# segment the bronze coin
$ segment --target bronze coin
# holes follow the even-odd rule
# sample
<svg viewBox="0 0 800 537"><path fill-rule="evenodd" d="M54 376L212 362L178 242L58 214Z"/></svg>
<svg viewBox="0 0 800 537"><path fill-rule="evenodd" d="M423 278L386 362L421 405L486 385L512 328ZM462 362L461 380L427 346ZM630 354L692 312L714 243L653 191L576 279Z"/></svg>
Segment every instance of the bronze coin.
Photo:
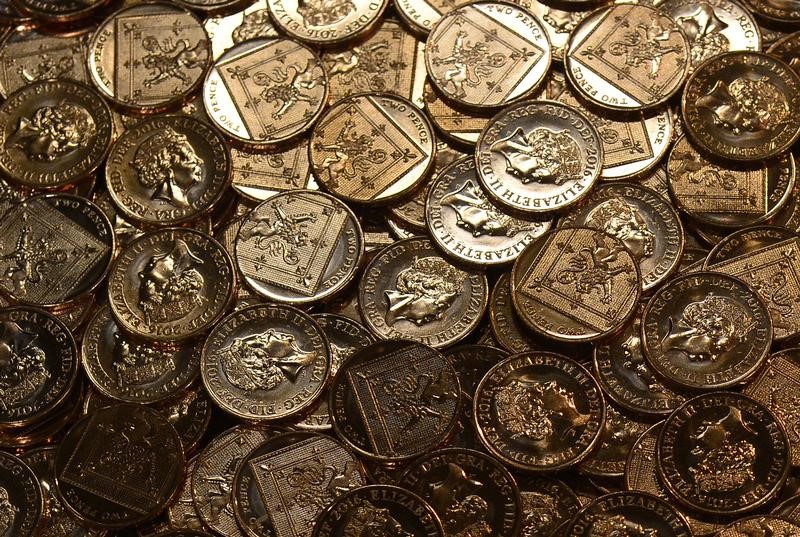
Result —
<svg viewBox="0 0 800 537"><path fill-rule="evenodd" d="M421 102L415 101L426 111L428 116L437 129L438 134L450 143L465 149L471 149L477 143L481 133L492 116L474 111L464 111L453 107L441 98L427 78L424 85Z"/></svg>
<svg viewBox="0 0 800 537"><path fill-rule="evenodd" d="M665 199L670 199L667 171L666 166L660 165L647 174L637 179L637 182L643 186L651 189L657 193Z"/></svg>
<svg viewBox="0 0 800 537"><path fill-rule="evenodd" d="M152 341L173 342L198 336L214 325L224 314L233 297L236 283L233 262L220 244L204 233L186 228L167 228L147 233L130 242L119 254L111 271L108 282L110 307L114 318L123 330Z"/></svg>
<svg viewBox="0 0 800 537"><path fill-rule="evenodd" d="M759 17L766 21L780 25L793 25L800 21L800 8L793 2L785 2L773 0L746 0L747 6ZM765 38L765 43L771 42Z"/></svg>
<svg viewBox="0 0 800 537"><path fill-rule="evenodd" d="M339 369L330 387L329 406L334 429L347 445L363 456L387 462L398 462L411 459L439 446L452 434L458 421L460 406L460 387L456 371L442 354L426 345L406 340L392 340L372 344L354 353Z"/></svg>
<svg viewBox="0 0 800 537"><path fill-rule="evenodd" d="M256 0L248 3L243 9L234 13L210 17L205 20L204 27L211 43L212 56L214 60L218 59L224 52L238 44L251 39L264 38L276 38L280 35L275 28L270 16L266 0Z"/></svg>
<svg viewBox="0 0 800 537"><path fill-rule="evenodd" d="M176 0L176 3L190 9L197 11L206 15L213 15L219 13L230 12L238 7L249 4L251 0Z"/></svg>
<svg viewBox="0 0 800 537"><path fill-rule="evenodd" d="M311 173L308 152L308 139L304 138L273 153L250 149L230 148L232 164L232 187L238 194L251 201L261 202L280 192L303 189L318 190L318 186Z"/></svg>
<svg viewBox="0 0 800 537"><path fill-rule="evenodd" d="M460 386L466 403L465 407L469 407L469 414L471 417L471 404L479 383L488 371L498 363L508 357L509 353L504 350L485 344L469 344L449 348L443 352L452 365L458 373Z"/></svg>
<svg viewBox="0 0 800 537"><path fill-rule="evenodd" d="M604 478L619 478L624 476L625 464L632 446L644 431L648 430L649 424L622 412L609 403L606 407L606 415L603 430L596 450L586 459L577 466L579 471L590 476Z"/></svg>
<svg viewBox="0 0 800 537"><path fill-rule="evenodd" d="M110 3L110 0L11 0L14 6L19 9L21 13L31 16L45 23L52 24L60 24L82 20L90 16L101 8Z"/></svg>
<svg viewBox="0 0 800 537"><path fill-rule="evenodd" d="M446 1L438 0L397 0L395 4L395 9L398 15L409 28L423 40L434 26L441 18L444 15L468 2L464 0Z"/></svg>
<svg viewBox="0 0 800 537"><path fill-rule="evenodd" d="M546 352L527 352L511 356L491 369L478 386L474 400L474 422L481 442L487 450L506 464L530 472L555 471L573 466L587 457L599 441L606 415L605 405L600 387L590 374L578 363L566 357Z"/></svg>
<svg viewBox="0 0 800 537"><path fill-rule="evenodd" d="M729 52L707 61L698 67L687 82L682 98L682 110L687 133L702 151L734 161L760 161L784 153L800 136L800 120L792 111L800 107L800 76L788 65L772 56L756 52Z"/></svg>
<svg viewBox="0 0 800 537"><path fill-rule="evenodd" d="M445 537L442 525L431 506L415 494L399 487L388 485L371 485L355 489L341 496L325 510L315 523L312 537L345 537L351 535L377 535L384 536Z"/></svg>
<svg viewBox="0 0 800 537"><path fill-rule="evenodd" d="M12 0L0 0L0 25L15 27L23 26L34 25L34 21L32 17L26 14L21 13L15 6Z"/></svg>
<svg viewBox="0 0 800 537"><path fill-rule="evenodd" d="M481 535L497 537L510 537L519 535L522 511L522 501L519 488L508 470L495 458L475 450L448 448L426 454L407 466L397 483L401 487L414 492L430 504L441 520L447 536Z"/></svg>
<svg viewBox="0 0 800 537"><path fill-rule="evenodd" d="M508 107L494 116L481 133L475 155L479 177L488 194L500 205L524 213L545 213L563 209L587 195L599 177L604 155L600 138L590 119L573 107L550 101L526 101Z"/></svg>
<svg viewBox="0 0 800 537"><path fill-rule="evenodd" d="M0 289L18 302L40 306L52 307L75 301L86 296L100 284L108 273L115 247L113 230L109 221L98 206L83 198L66 194L48 194L29 198L8 210L0 223L0 269L5 277L0 280Z"/></svg>
<svg viewBox="0 0 800 537"><path fill-rule="evenodd" d="M716 537L745 537L753 535L758 535L760 531L766 535L770 533L776 536L783 535L790 537L800 535L800 525L796 524L785 518L776 516L755 516L744 518L732 523L721 530Z"/></svg>
<svg viewBox="0 0 800 537"><path fill-rule="evenodd" d="M180 486L184 470L184 455L179 437L173 426L158 412L142 405L120 404L98 410L84 417L71 427L59 447L55 462L56 486L66 508L89 525L108 529L133 526L152 518L165 508Z"/></svg>
<svg viewBox="0 0 800 537"><path fill-rule="evenodd" d="M710 514L732 515L753 511L773 499L784 484L790 467L790 443L783 426L766 406L746 396L730 392L711 392L688 400L665 420L657 444L657 466L660 478L672 496L691 509Z"/></svg>
<svg viewBox="0 0 800 537"><path fill-rule="evenodd" d="M614 535L618 533L637 535L656 535L660 537L692 537L692 532L685 518L668 502L655 496L640 492L617 492L599 497L583 508L568 525L567 534L573 537L596 535Z"/></svg>
<svg viewBox="0 0 800 537"><path fill-rule="evenodd" d="M554 537L556 529L569 522L582 506L574 491L561 481L541 476L527 476L518 478L522 503L522 521L521 537Z"/></svg>
<svg viewBox="0 0 800 537"><path fill-rule="evenodd" d="M301 41L320 46L330 46L350 41L371 31L379 21L388 4L388 0L337 0L332 3L327 3L320 0L305 1L295 0L268 0L268 7L276 26L283 32Z"/></svg>
<svg viewBox="0 0 800 537"><path fill-rule="evenodd" d="M0 508L2 512L2 527L6 535L16 537L33 537L39 535L39 526L43 512L43 492L37 477L28 465L14 455L0 451Z"/></svg>
<svg viewBox="0 0 800 537"><path fill-rule="evenodd" d="M621 241L600 231L584 228L562 228L546 234L530 245L516 260L511 277L511 291L515 309L521 320L537 333L548 338L569 342L588 342L607 336L622 328L635 312L642 286L638 263Z"/></svg>
<svg viewBox="0 0 800 537"><path fill-rule="evenodd" d="M294 537L310 537L315 523L321 513L339 497L353 489L366 485L365 472L360 463L348 450L337 441L327 436L309 432L289 432L272 437L253 449L239 462L234 479L232 493L234 513L240 526L249 537L271 537L275 535L284 535Z"/></svg>
<svg viewBox="0 0 800 537"><path fill-rule="evenodd" d="M412 192L428 175L433 166L436 146L432 128L424 113L409 101L398 96L384 93L356 94L339 101L326 111L317 123L312 133L309 152L312 170L317 180L330 192L345 201L368 204L389 202Z"/></svg>
<svg viewBox="0 0 800 537"><path fill-rule="evenodd" d="M359 286L359 306L366 325L379 339L412 339L435 348L445 347L461 340L476 328L482 317L488 301L488 285L486 275L476 270L458 268L441 257L427 238L416 237L396 242L380 251L366 268Z"/></svg>
<svg viewBox="0 0 800 537"><path fill-rule="evenodd" d="M772 509L771 513L780 517L783 517L795 524L800 525L800 496L796 495L778 505Z"/></svg>
<svg viewBox="0 0 800 537"><path fill-rule="evenodd" d="M204 530L206 526L203 523L195 506L192 494L192 478L198 457L187 461L185 476L176 499L168 508L166 515L169 528L175 530Z"/></svg>
<svg viewBox="0 0 800 537"><path fill-rule="evenodd" d="M537 349L541 346L532 338L530 332L518 317L513 304L510 281L511 274L508 270L499 276L492 291L489 302L489 313L492 333L497 340L499 345L511 353L517 353Z"/></svg>
<svg viewBox="0 0 800 537"><path fill-rule="evenodd" d="M800 72L800 32L795 32L782 38L770 45L767 51L767 53L782 60L797 72Z"/></svg>
<svg viewBox="0 0 800 537"><path fill-rule="evenodd" d="M266 421L280 420L305 411L320 397L329 379L331 361L327 339L318 324L307 314L290 306L275 304L263 304L240 309L229 315L213 328L202 348L201 373L204 386L215 403L227 412L243 419Z"/></svg>
<svg viewBox="0 0 800 537"><path fill-rule="evenodd" d="M538 18L548 37L551 47L553 61L563 64L570 35L580 21L591 12L580 6L571 6L563 2L557 7L545 4L537 0L521 0L516 3L527 10ZM561 7L566 9L557 9Z"/></svg>

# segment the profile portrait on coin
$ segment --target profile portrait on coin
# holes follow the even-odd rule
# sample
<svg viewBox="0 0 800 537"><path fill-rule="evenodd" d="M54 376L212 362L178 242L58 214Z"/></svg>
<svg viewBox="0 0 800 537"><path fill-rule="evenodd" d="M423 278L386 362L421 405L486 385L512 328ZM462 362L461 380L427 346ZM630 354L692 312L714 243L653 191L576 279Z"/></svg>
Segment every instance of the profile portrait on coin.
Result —
<svg viewBox="0 0 800 537"><path fill-rule="evenodd" d="M7 139L6 147L16 147L22 149L30 159L42 162L52 162L69 154L75 150L87 146L89 142L96 132L96 125L93 117L87 109L77 104L63 101L57 105L38 108L30 117L21 117L16 131Z"/></svg>
<svg viewBox="0 0 800 537"><path fill-rule="evenodd" d="M597 206L588 213L585 224L589 227L599 229L621 241L631 252L635 258L640 259L653 255L655 244L655 235L649 228L646 222L634 207L621 198L611 198Z"/></svg>
<svg viewBox="0 0 800 537"><path fill-rule="evenodd" d="M412 265L398 273L395 284L395 289L387 290L384 293L389 305L386 315L386 322L391 325L400 320L407 320L420 325L436 319L441 319L462 289L467 274L438 257L414 258Z"/></svg>
<svg viewBox="0 0 800 537"><path fill-rule="evenodd" d="M502 154L506 161L508 172L516 176L525 184L532 182L561 184L579 177L582 166L580 149L577 143L567 131L554 131L547 128L536 128L527 133L521 127L507 138L498 140L490 147L490 151Z"/></svg>
<svg viewBox="0 0 800 537"><path fill-rule="evenodd" d="M608 514L598 513L585 516L592 525L588 537L604 537L608 536L621 537L658 537L658 530L644 527L634 521L628 520L625 516L617 514Z"/></svg>
<svg viewBox="0 0 800 537"><path fill-rule="evenodd" d="M729 40L722 31L728 27L727 23L722 20L716 13L713 6L703 2L698 2L691 13L675 17L676 21L686 34L690 43L691 59L693 63L698 63L704 59L720 54L729 50Z"/></svg>
<svg viewBox="0 0 800 537"><path fill-rule="evenodd" d="M229 347L222 349L222 362L224 371L232 384L246 391L261 390L271 390L286 380L295 381L301 369L313 363L317 356L315 352L302 350L293 335L270 329L263 333L258 333L242 338L236 338Z"/></svg>
<svg viewBox="0 0 800 537"><path fill-rule="evenodd" d="M188 190L195 184L202 182L204 177L203 163L187 137L168 127L152 135L143 142L136 151L132 165L137 174L138 180L144 187L154 189L151 199L164 201L177 206L188 207L191 203L188 196Z"/></svg>
<svg viewBox="0 0 800 537"><path fill-rule="evenodd" d="M786 95L766 77L754 78L738 77L728 84L720 79L711 90L697 101L697 107L711 110L715 124L729 130L736 135L746 132L770 131L776 129L788 120L790 113L790 106Z"/></svg>
<svg viewBox="0 0 800 537"><path fill-rule="evenodd" d="M204 286L204 278L195 267L203 262L194 254L183 240L175 239L171 251L151 257L139 275L140 282L139 293L139 304L144 314L146 323L158 323L174 321L181 318L203 302L200 292Z"/></svg>
<svg viewBox="0 0 800 537"><path fill-rule="evenodd" d="M404 530L402 525L392 517L388 509L377 507L368 503L356 508L347 524L344 528L343 533L344 537L361 537L374 535L378 535L388 537L413 537L413 534Z"/></svg>

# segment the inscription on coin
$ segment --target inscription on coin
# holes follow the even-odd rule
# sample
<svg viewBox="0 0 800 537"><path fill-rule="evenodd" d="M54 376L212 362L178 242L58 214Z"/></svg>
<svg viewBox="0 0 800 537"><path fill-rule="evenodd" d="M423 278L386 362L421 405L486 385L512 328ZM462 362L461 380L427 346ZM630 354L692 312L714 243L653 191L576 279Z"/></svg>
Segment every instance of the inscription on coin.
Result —
<svg viewBox="0 0 800 537"><path fill-rule="evenodd" d="M38 479L31 469L22 461L14 455L4 452L0 452L0 531L4 535L18 537L33 537L39 534L39 526L43 512L43 493Z"/></svg>

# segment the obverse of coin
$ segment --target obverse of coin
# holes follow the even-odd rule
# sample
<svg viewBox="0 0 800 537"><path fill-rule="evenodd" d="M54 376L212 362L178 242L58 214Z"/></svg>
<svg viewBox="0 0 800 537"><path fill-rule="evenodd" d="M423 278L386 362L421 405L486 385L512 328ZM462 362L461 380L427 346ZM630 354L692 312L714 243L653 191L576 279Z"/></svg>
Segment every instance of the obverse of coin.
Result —
<svg viewBox="0 0 800 537"><path fill-rule="evenodd" d="M641 434L649 428L648 424L629 415L624 414L609 403L606 407L606 417L598 448L586 459L580 463L578 467L579 471L593 477L606 478L618 478L623 477L627 458L632 447Z"/></svg>
<svg viewBox="0 0 800 537"><path fill-rule="evenodd" d="M421 105L426 111L428 116L437 128L439 134L450 143L466 149L475 146L482 131L490 119L489 115L483 115L473 111L465 112L454 108L440 97L431 85L429 79L425 81Z"/></svg>
<svg viewBox="0 0 800 537"><path fill-rule="evenodd" d="M445 253L456 261L483 266L511 263L525 247L548 230L553 222L546 220L522 220L506 213L489 200L478 179L474 159L470 156L460 159L441 171L430 187L426 204L426 221L431 236Z"/></svg>
<svg viewBox="0 0 800 537"><path fill-rule="evenodd" d="M184 455L179 438L173 426L156 411L142 405L120 404L99 410L82 418L67 433L58 449L55 464L57 489L65 507L88 524L108 529L132 526L152 518L165 508L180 486L184 470Z"/></svg>
<svg viewBox="0 0 800 537"><path fill-rule="evenodd" d="M511 293L516 312L524 323L541 335L553 339L570 342L586 342L608 336L624 326L635 311L641 291L641 279L637 261L621 241L600 231L584 228L562 228L546 234L530 245L516 260L511 277ZM586 284L590 277L593 284Z"/></svg>
<svg viewBox="0 0 800 537"><path fill-rule="evenodd" d="M772 44L767 51L770 55L777 57L782 60L800 74L800 32L796 32L786 36Z"/></svg>
<svg viewBox="0 0 800 537"><path fill-rule="evenodd" d="M169 228L147 233L130 242L119 254L109 276L108 284L110 305L113 316L123 330L149 340L174 342L196 336L206 331L221 318L234 296L235 284L235 273L232 261L221 245L206 234L191 229Z"/></svg>
<svg viewBox="0 0 800 537"><path fill-rule="evenodd" d="M555 471L573 466L586 458L599 441L606 414L602 393L594 378L577 362L556 354L544 352L526 352L509 357L490 370L478 386L474 401L474 417L476 429L485 448L506 464L531 472Z"/></svg>
<svg viewBox="0 0 800 537"><path fill-rule="evenodd" d="M482 317L488 301L488 282L485 274L476 270L462 270L443 259L433 247L429 238L414 237L396 242L380 251L367 266L359 286L359 305L366 326L380 339L412 339L438 349L453 344L464 338L476 328Z"/></svg>
<svg viewBox="0 0 800 537"><path fill-rule="evenodd" d="M508 107L492 118L480 135L475 154L479 177L487 192L497 203L510 209L526 213L544 213L563 209L587 195L591 187L599 177L603 159L603 148L598 134L588 117L574 108L550 101L527 101Z"/></svg>
<svg viewBox="0 0 800 537"><path fill-rule="evenodd" d="M615 110L639 110L653 107L665 102L680 89L688 72L690 61L690 44L686 35L673 18L654 8L643 5L626 5L622 4L596 11L582 20L571 34L565 62L566 72L575 89L587 100L604 108ZM639 44L647 42L648 51L644 52Z"/></svg>
<svg viewBox="0 0 800 537"><path fill-rule="evenodd" d="M373 344L356 352L342 365L334 378L330 391L329 406L335 432L356 452L368 458L390 462L409 460L441 445L453 432L458 420L460 407L460 388L456 372L445 357L437 351L420 343L404 340L391 340Z"/></svg>
<svg viewBox="0 0 800 537"><path fill-rule="evenodd" d="M552 537L556 529L568 522L580 510L581 505L577 496L570 488L561 481L541 476L518 478L522 502L522 518L523 522L521 534L526 537Z"/></svg>
<svg viewBox="0 0 800 537"><path fill-rule="evenodd" d="M297 0L268 0L268 6L276 26L285 33L301 41L320 46L330 46L350 41L370 31L379 21L388 4L387 0L369 0L337 1L331 4L318 0L308 2Z"/></svg>
<svg viewBox="0 0 800 537"><path fill-rule="evenodd" d="M114 13L99 26L91 40L88 64L92 81L102 94L117 105L136 112L155 112L179 104L199 87L211 62L209 40L199 19L188 11L171 3L155 2L129 6Z"/></svg>
<svg viewBox="0 0 800 537"><path fill-rule="evenodd" d="M687 82L682 98L682 109L687 135L705 152L734 161L760 161L784 153L800 136L800 118L791 112L800 106L800 76L785 63L770 55L754 52L730 52L701 63Z"/></svg>
<svg viewBox="0 0 800 537"><path fill-rule="evenodd" d="M359 203L380 203L387 202L412 192L427 176L433 165L435 156L435 142L432 127L423 113L409 101L395 95L374 93L354 95L338 102L326 111L314 128L310 144L310 159L314 176L330 192L347 201Z"/></svg>
<svg viewBox="0 0 800 537"><path fill-rule="evenodd" d="M239 462L232 489L233 510L240 526L249 537L270 537L277 534L299 537L310 537L315 522L323 510L333 503L337 498L353 489L366 485L365 472L360 463L348 450L337 441L321 434L306 432L289 432L270 438L252 450Z"/></svg>
<svg viewBox="0 0 800 537"><path fill-rule="evenodd" d="M692 532L684 517L668 502L655 496L640 492L618 492L599 497L583 508L568 525L567 534L574 537L594 535L603 532L612 535L617 532L631 532L645 535L649 533L661 537L692 537Z"/></svg>
<svg viewBox="0 0 800 537"><path fill-rule="evenodd" d="M520 7L511 3L480 1L456 8L443 16L432 29L426 41L425 60L431 84L448 100L461 107L484 109L496 109L530 96L544 79L551 62L551 50L547 35L536 17ZM473 45L471 40L482 41L482 45Z"/></svg>
<svg viewBox="0 0 800 537"><path fill-rule="evenodd" d="M744 518L732 523L721 530L716 537L746 537L755 533L769 531L773 532L773 535L785 535L789 536L800 535L800 525L794 523L782 517L772 516L755 516Z"/></svg>
<svg viewBox="0 0 800 537"><path fill-rule="evenodd" d="M481 531L494 537L509 537L518 535L521 526L522 502L519 489L514 479L505 467L493 457L474 450L454 448L432 451L408 465L397 483L401 487L416 493L432 506L442 522L446 535L461 535L469 531ZM449 490L457 490L457 494L450 494Z"/></svg>
<svg viewBox="0 0 800 537"><path fill-rule="evenodd" d="M38 535L39 525L43 512L43 493L38 479L30 467L14 455L4 452L0 452L0 488L3 492L4 526L7 535L17 537L33 537Z"/></svg>
<svg viewBox="0 0 800 537"><path fill-rule="evenodd" d="M45 23L58 24L76 21L86 18L110 2L110 0L12 0L13 4L23 13L31 16Z"/></svg>
<svg viewBox="0 0 800 537"><path fill-rule="evenodd" d="M245 282L258 294L270 300L287 303L302 304L320 300L340 291L354 279L364 252L363 232L356 216L345 204L328 194L310 191L290 191L273 196L256 207L243 221L236 239L236 262Z"/></svg>
<svg viewBox="0 0 800 537"><path fill-rule="evenodd" d="M489 304L489 313L492 333L502 347L512 353L517 353L536 349L540 346L530 337L529 330L519 319L514 307L511 293L510 272L504 272L499 276L491 293Z"/></svg>
<svg viewBox="0 0 800 537"><path fill-rule="evenodd" d="M249 200L260 202L280 192L303 189L317 190L318 187L311 173L308 152L308 139L303 139L287 147L277 151L268 153L260 150L248 150L231 147L232 173L232 187L236 192Z"/></svg>
<svg viewBox="0 0 800 537"><path fill-rule="evenodd" d="M243 9L235 13L207 18L204 23L204 27L211 43L212 56L214 60L220 57L224 52L243 41L259 38L275 38L280 37L270 18L266 0L256 0L255 2L251 2Z"/></svg>
<svg viewBox="0 0 800 537"><path fill-rule="evenodd" d="M0 105L0 143L5 149L0 155L0 168L10 181L28 187L40 189L58 188L90 176L105 159L112 139L111 113L109 107L97 92L81 83L67 80L48 80L23 86Z"/></svg>

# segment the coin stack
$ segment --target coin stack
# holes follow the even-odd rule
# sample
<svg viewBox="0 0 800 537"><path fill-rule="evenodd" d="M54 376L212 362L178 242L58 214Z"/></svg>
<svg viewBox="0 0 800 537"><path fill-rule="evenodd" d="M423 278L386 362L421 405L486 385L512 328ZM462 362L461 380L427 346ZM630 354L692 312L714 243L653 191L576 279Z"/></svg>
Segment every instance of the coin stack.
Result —
<svg viewBox="0 0 800 537"><path fill-rule="evenodd" d="M479 0L474 2L418 0L0 0L0 537L800 537L800 194L794 154L800 132L800 2L796 0Z"/></svg>

